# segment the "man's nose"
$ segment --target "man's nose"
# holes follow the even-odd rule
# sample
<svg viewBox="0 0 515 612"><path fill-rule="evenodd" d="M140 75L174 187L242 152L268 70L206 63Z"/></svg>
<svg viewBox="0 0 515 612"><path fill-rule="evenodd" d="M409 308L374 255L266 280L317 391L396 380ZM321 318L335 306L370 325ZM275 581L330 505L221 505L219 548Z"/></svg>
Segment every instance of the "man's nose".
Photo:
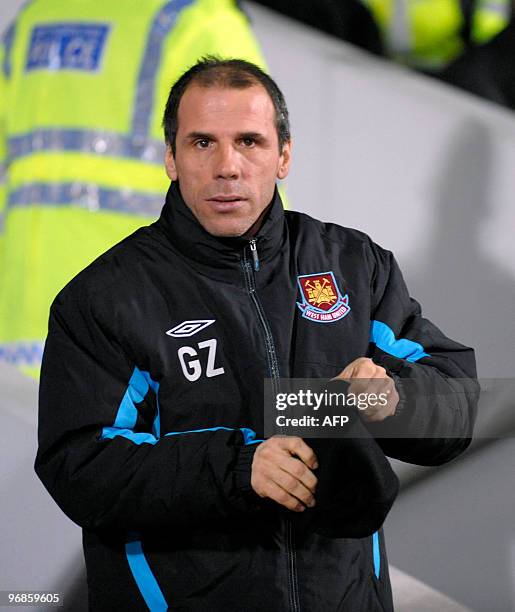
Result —
<svg viewBox="0 0 515 612"><path fill-rule="evenodd" d="M232 144L220 144L217 152L214 171L215 171L216 178L232 179L236 179L240 176L239 157L238 153Z"/></svg>

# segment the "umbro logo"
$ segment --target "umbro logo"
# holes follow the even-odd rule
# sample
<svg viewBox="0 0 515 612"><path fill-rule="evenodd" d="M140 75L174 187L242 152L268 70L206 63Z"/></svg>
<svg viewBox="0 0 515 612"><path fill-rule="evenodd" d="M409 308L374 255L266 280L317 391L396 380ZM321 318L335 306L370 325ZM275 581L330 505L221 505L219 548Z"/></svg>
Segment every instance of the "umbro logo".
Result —
<svg viewBox="0 0 515 612"><path fill-rule="evenodd" d="M181 323L173 328L167 331L166 330L166 334L172 337L179 338L190 337L211 325L216 320L186 320Z"/></svg>

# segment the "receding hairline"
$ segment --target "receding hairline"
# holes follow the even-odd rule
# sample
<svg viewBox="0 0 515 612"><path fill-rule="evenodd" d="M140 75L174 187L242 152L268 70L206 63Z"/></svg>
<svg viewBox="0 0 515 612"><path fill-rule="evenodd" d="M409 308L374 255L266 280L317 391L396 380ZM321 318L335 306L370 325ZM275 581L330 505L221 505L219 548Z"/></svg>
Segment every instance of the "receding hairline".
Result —
<svg viewBox="0 0 515 612"><path fill-rule="evenodd" d="M261 86L272 103L275 116L274 121L278 137L279 150L282 151L284 144L290 141L290 129L288 111L284 97L279 87L271 77L258 66L242 59L224 59L214 56L205 56L190 68L175 82L170 91L165 107L162 124L164 131L166 144L170 146L175 154L175 140L178 128L178 114L180 103L184 94L196 84L199 88L214 88L242 90L256 86Z"/></svg>
<svg viewBox="0 0 515 612"><path fill-rule="evenodd" d="M192 89L200 89L205 90L216 89L225 91L232 90L243 91L247 89L257 88L266 95L266 96L270 101L273 107L273 101L265 86L257 80L254 81L245 85L235 86L227 83L217 82L201 82L195 79L190 82L185 89L181 97L181 101L185 94Z"/></svg>
<svg viewBox="0 0 515 612"><path fill-rule="evenodd" d="M209 90L229 91L233 90L238 91L243 91L256 88L256 93L264 94L265 98L269 101L275 121L276 114L276 110L271 97L265 86L258 80L255 80L251 83L235 87L231 84L211 81L206 83L199 82L196 80L192 80L185 89L179 103L178 110L179 111L181 107L183 99L188 93L195 89L208 91Z"/></svg>
<svg viewBox="0 0 515 612"><path fill-rule="evenodd" d="M264 94L271 104L274 116L274 120L277 120L277 112L271 95L263 83L251 75L249 79L242 80L237 82L224 78L214 78L204 79L205 73L202 73L191 80L184 90L177 110L179 111L182 100L187 93L195 88L203 90L223 90L228 91L233 90L240 91L255 88Z"/></svg>
<svg viewBox="0 0 515 612"><path fill-rule="evenodd" d="M270 95L266 88L256 75L234 66L212 66L201 72L195 74L186 87L185 91L190 87L196 84L204 88L218 87L224 89L245 89L254 85L258 85L262 87L269 96Z"/></svg>
<svg viewBox="0 0 515 612"><path fill-rule="evenodd" d="M175 137L182 143L192 142L201 138L207 138L216 141L223 134L230 134L234 139L253 138L256 142L265 143L273 143L277 138L277 145L282 154L276 122L276 113L273 103L265 87L258 82L242 89L228 86L224 87L214 84L200 86L192 81L184 91L177 112L177 130ZM244 122L220 120L218 113L222 113L227 109L237 109L235 113L244 110ZM188 112L190 108L194 109L194 113Z"/></svg>
<svg viewBox="0 0 515 612"><path fill-rule="evenodd" d="M184 90L177 109L177 117L181 111L181 107L184 110L183 98L196 89L206 91L212 90L227 91L233 90L240 91L256 88L258 93L262 94L268 102L269 109L271 113L271 117L274 124L274 128L276 128L276 118L277 114L272 98L264 85L258 79L254 79L246 85L235 86L225 81L210 80L206 82L197 82L200 80L193 79ZM252 132L241 132L249 135L254 134L264 138L265 132ZM194 132L188 135L190 137L196 134L198 136L208 136L207 132ZM274 130L279 142L279 135L276 129ZM179 128L180 123L178 120L177 127Z"/></svg>

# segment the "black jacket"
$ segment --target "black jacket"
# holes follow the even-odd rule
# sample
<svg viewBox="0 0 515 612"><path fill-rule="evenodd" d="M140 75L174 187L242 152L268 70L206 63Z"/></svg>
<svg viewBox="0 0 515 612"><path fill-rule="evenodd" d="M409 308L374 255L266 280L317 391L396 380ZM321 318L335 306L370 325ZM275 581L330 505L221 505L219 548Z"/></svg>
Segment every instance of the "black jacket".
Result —
<svg viewBox="0 0 515 612"><path fill-rule="evenodd" d="M204 232L183 202L176 184L172 184L160 220L125 239L82 272L58 295L52 307L41 377L37 473L62 510L83 529L90 602L94 610L139 609L215 610L391 611L391 594L381 525L397 491L397 482L383 453L420 464L445 463L468 446L475 414L475 393L464 391L454 379L475 376L473 351L452 341L420 315L419 305L410 299L394 258L363 234L293 212L284 212L277 194L257 237L258 272L247 239L218 239ZM312 441L320 455L319 484L321 498L315 509L298 516L270 501L259 499L250 486L250 463L263 432L263 379L335 377L350 361L366 354L401 381L406 378L438 381L438 385L461 389L444 401L404 396L390 425L411 436L403 439L381 438L381 424L367 438L363 424L356 440ZM331 286L333 307L317 310L301 287L307 274L313 283L324 276ZM323 311L331 321L312 320Z"/></svg>

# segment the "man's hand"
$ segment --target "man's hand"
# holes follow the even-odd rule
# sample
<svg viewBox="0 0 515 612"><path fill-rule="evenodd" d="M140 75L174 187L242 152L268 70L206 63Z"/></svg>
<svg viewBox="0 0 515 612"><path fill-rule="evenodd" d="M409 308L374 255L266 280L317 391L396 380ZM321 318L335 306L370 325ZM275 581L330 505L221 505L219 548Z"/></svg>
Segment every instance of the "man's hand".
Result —
<svg viewBox="0 0 515 612"><path fill-rule="evenodd" d="M314 496L317 480L312 471L318 467L317 459L312 449L300 437L275 436L259 444L255 452L252 465L251 484L254 490L260 497L269 498L295 512L302 512L306 507L312 507L316 504Z"/></svg>
<svg viewBox="0 0 515 612"><path fill-rule="evenodd" d="M364 410L361 413L365 421L372 422L379 422L394 414L399 400L399 396L392 378L387 375L386 370L382 367L377 365L369 358L361 357L348 364L344 370L334 378L350 382L349 390L348 392L356 394L362 393L379 395L381 393L386 395L387 399L386 404L378 402L374 405L370 405Z"/></svg>

